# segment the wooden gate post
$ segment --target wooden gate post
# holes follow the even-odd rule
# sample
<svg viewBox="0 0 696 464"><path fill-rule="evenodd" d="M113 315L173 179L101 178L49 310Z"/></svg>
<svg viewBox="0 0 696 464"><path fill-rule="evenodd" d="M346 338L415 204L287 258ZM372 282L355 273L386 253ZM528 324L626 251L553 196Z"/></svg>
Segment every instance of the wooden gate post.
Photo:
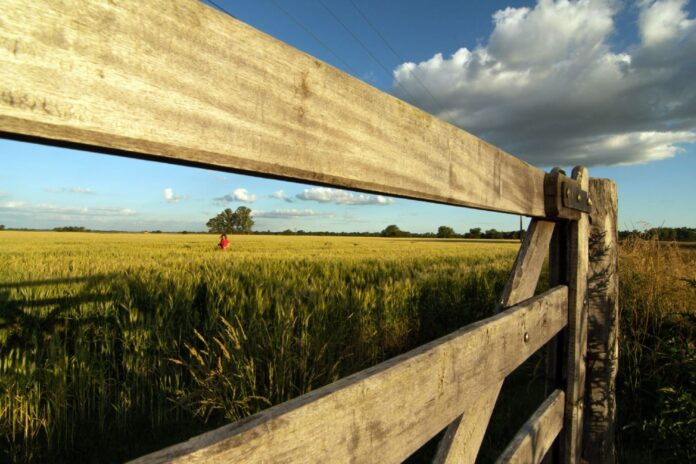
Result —
<svg viewBox="0 0 696 464"><path fill-rule="evenodd" d="M618 287L617 198L616 186L612 181L605 179L591 179L589 193L594 206L591 216L589 247L588 296L588 331L587 368L583 438L583 458L591 463L610 464L615 462L614 435L616 410L615 389L615 380L618 368L618 342L619 324Z"/></svg>
<svg viewBox="0 0 696 464"><path fill-rule="evenodd" d="M586 290L587 284L589 221L588 214L582 213L578 220L570 222L568 229L568 326L567 330L568 340L566 357L567 367L567 379L564 436L562 462L566 464L576 464L580 462L584 406L585 368L585 359L587 343L587 335ZM578 181L582 190L589 191L589 175L586 168L579 166L573 169L572 178Z"/></svg>

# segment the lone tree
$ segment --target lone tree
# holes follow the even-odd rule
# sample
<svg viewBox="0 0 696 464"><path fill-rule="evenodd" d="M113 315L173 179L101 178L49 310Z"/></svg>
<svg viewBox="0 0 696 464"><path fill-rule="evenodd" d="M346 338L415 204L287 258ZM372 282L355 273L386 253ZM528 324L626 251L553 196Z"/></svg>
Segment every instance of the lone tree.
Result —
<svg viewBox="0 0 696 464"><path fill-rule="evenodd" d="M453 228L446 226L440 226L438 229L437 233L437 237L440 238L452 238L455 236L455 232Z"/></svg>
<svg viewBox="0 0 696 464"><path fill-rule="evenodd" d="M1 224L0 225L0 230L4 230L5 229L5 225Z"/></svg>
<svg viewBox="0 0 696 464"><path fill-rule="evenodd" d="M224 210L219 214L209 220L206 224L210 232L217 233L230 233L234 232L241 233L250 233L253 226L254 222L251 216L251 209L240 205L234 212L228 208Z"/></svg>

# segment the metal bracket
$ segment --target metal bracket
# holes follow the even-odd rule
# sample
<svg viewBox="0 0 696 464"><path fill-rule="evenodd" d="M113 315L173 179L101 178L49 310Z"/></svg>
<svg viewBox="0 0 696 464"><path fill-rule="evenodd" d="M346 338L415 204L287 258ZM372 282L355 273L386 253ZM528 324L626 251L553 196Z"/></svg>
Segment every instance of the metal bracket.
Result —
<svg viewBox="0 0 696 464"><path fill-rule="evenodd" d="M581 189L577 181L573 180L569 182L565 179L562 183L562 203L565 207L581 211L587 213L591 211L588 192Z"/></svg>
<svg viewBox="0 0 696 464"><path fill-rule="evenodd" d="M546 174L544 181L545 207L547 217L551 219L564 219L575 220L579 219L582 213L590 213L592 204L588 192L582 189L577 181L566 176L564 171L559 168L554 168L551 172Z"/></svg>

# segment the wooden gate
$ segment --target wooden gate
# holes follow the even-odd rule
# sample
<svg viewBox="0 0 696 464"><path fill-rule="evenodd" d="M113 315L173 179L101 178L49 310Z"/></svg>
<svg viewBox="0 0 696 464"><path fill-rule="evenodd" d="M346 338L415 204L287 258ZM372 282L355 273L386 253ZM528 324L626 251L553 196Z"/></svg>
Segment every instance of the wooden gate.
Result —
<svg viewBox="0 0 696 464"><path fill-rule="evenodd" d="M570 176L557 169L547 174L480 139L392 97L242 23L193 0L35 0L3 0L0 15L0 136L114 154L312 183L528 216L532 221L500 301L498 314L402 355L250 417L141 458L134 462L400 462L446 427L435 461L441 463L473 463L504 379L538 349L547 349L548 396L501 456L500 462L540 462L543 458L568 463L613 461L614 380L617 363L616 189L609 180L591 179L586 168L576 167ZM535 296L535 289L548 249L552 289Z"/></svg>

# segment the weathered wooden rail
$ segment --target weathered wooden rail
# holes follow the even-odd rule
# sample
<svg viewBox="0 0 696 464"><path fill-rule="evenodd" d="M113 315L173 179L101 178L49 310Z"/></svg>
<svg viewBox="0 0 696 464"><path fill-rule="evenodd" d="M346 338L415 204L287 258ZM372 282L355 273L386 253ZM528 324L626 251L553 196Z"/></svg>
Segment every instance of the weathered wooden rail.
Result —
<svg viewBox="0 0 696 464"><path fill-rule="evenodd" d="M314 183L482 209L522 214L533 218L500 302L498 314L395 358L253 416L144 457L134 462L400 462L446 427L435 461L439 463L474 462L504 378L536 351L547 347L548 397L502 455L499 462L566 462L613 462L614 380L617 358L616 191L611 181L590 178L586 169L577 167L569 177L557 169L547 174L480 139L392 97L207 6L191 0L110 1L104 0L4 0L0 14L0 136L96 150L108 153ZM548 249L552 289L535 297L535 289Z"/></svg>

